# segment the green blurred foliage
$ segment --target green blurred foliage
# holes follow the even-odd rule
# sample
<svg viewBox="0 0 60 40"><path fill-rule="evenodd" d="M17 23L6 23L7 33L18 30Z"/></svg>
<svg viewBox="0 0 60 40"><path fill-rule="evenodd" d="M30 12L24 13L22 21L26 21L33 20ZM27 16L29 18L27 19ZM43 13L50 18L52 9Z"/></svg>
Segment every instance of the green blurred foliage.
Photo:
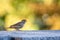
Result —
<svg viewBox="0 0 60 40"><path fill-rule="evenodd" d="M4 28L5 22L5 16L1 17L0 18L0 30L5 30L5 26Z"/></svg>

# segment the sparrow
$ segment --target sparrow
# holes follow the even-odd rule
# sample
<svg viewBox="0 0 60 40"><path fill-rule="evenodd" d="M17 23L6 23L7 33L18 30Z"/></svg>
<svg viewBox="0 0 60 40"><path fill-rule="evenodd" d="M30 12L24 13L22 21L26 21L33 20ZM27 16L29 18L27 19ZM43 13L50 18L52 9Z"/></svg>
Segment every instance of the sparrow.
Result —
<svg viewBox="0 0 60 40"><path fill-rule="evenodd" d="M24 18L22 21L10 26L10 28L15 28L17 30L21 29L24 25L26 21Z"/></svg>

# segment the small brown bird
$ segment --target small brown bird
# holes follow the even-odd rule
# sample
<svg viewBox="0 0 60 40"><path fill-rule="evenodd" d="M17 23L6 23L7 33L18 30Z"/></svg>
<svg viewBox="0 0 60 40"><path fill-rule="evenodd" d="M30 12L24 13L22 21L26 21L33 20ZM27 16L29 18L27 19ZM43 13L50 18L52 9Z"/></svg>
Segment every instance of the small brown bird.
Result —
<svg viewBox="0 0 60 40"><path fill-rule="evenodd" d="M22 21L10 26L9 28L16 28L14 29L18 30L23 27L26 21L24 18Z"/></svg>

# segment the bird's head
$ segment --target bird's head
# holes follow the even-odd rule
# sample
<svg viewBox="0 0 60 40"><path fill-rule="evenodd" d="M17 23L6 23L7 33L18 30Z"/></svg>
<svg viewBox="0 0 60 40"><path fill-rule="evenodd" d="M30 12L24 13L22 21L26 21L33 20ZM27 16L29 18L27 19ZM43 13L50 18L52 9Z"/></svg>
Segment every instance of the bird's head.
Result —
<svg viewBox="0 0 60 40"><path fill-rule="evenodd" d="M26 22L26 20L24 19L20 22Z"/></svg>

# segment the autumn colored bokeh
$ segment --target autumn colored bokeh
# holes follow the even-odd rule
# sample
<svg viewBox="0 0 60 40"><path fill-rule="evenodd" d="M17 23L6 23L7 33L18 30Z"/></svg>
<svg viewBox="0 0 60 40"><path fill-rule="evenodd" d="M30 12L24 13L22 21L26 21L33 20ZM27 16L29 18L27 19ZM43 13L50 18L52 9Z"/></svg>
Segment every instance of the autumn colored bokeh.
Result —
<svg viewBox="0 0 60 40"><path fill-rule="evenodd" d="M9 28L10 26L19 22L23 19L26 19L27 21L23 28L19 29L22 30L60 30L60 0L0 0L0 30L3 30L12 31L16 29Z"/></svg>

